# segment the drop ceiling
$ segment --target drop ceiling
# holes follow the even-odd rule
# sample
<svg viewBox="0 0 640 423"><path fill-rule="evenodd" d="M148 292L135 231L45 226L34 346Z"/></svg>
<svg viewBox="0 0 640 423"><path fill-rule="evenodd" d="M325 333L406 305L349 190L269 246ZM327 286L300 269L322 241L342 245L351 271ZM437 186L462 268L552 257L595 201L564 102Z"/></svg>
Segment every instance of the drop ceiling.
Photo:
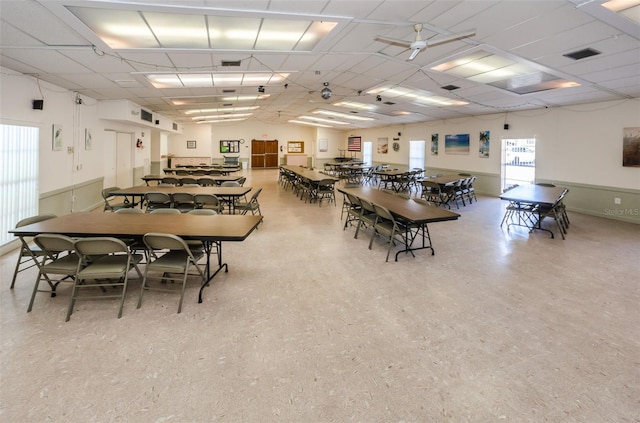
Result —
<svg viewBox="0 0 640 423"><path fill-rule="evenodd" d="M116 1L1 0L0 5L0 65L98 100L126 99L180 123L209 122L215 125L236 124L240 121L275 124L313 124L345 129L391 125L640 97L640 6L632 0L620 6L603 6L604 0L494 1L259 0L239 1ZM410 50L375 39L379 36L414 41L414 23L423 23L422 38L430 41L474 29L475 36L423 49L409 62Z"/></svg>

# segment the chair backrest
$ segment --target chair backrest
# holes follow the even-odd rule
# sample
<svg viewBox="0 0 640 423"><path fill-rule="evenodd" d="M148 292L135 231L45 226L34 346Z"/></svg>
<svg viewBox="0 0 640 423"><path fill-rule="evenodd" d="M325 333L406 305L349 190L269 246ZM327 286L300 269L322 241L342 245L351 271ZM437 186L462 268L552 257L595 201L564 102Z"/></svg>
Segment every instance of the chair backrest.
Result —
<svg viewBox="0 0 640 423"><path fill-rule="evenodd" d="M18 228L31 224L36 223L57 217L55 214L40 214L42 215L38 215L25 218L18 221L15 227Z"/></svg>
<svg viewBox="0 0 640 423"><path fill-rule="evenodd" d="M112 192L120 190L122 188L115 186L111 186L113 187L109 187L105 188L101 191L102 197L105 201L109 200L109 199L114 196L111 194Z"/></svg>
<svg viewBox="0 0 640 423"><path fill-rule="evenodd" d="M246 181L247 178L245 177L242 177L236 181L238 182L240 186L243 186Z"/></svg>
<svg viewBox="0 0 640 423"><path fill-rule="evenodd" d="M220 201L218 197L212 194L195 194L194 197L194 202L200 207L204 205L209 205L218 206L220 205Z"/></svg>
<svg viewBox="0 0 640 423"><path fill-rule="evenodd" d="M212 178L206 177L202 177L197 179L197 181L200 186L213 186L217 185L216 181Z"/></svg>
<svg viewBox="0 0 640 423"><path fill-rule="evenodd" d="M150 213L155 214L179 214L182 212L178 209L172 208L159 208L151 211Z"/></svg>
<svg viewBox="0 0 640 423"><path fill-rule="evenodd" d="M127 245L122 240L112 237L89 237L87 238L81 238L76 241L74 246L77 254L81 256L95 256L118 253L130 254Z"/></svg>
<svg viewBox="0 0 640 423"><path fill-rule="evenodd" d="M67 236L58 234L39 234L34 237L34 241L40 249L52 255L66 251L70 252L75 250L75 240Z"/></svg>
<svg viewBox="0 0 640 423"><path fill-rule="evenodd" d="M143 241L148 248L152 250L161 250L184 251L189 253L193 257L188 245L182 238L176 235L164 233L148 233L143 236Z"/></svg>
<svg viewBox="0 0 640 423"><path fill-rule="evenodd" d="M385 207L374 204L373 205L374 210L376 214L376 215L385 220L387 220L395 223L395 219L391 212L386 208Z"/></svg>
<svg viewBox="0 0 640 423"><path fill-rule="evenodd" d="M143 210L139 208L122 208L124 209L119 209L115 211L115 213L124 214L144 214L144 210Z"/></svg>
<svg viewBox="0 0 640 423"><path fill-rule="evenodd" d="M177 192L171 194L171 198L175 204L180 203L190 203L194 201L194 197L193 194L184 192Z"/></svg>
<svg viewBox="0 0 640 423"><path fill-rule="evenodd" d="M183 186L187 184L198 184L196 178L190 177L183 177L179 179L180 182Z"/></svg>
<svg viewBox="0 0 640 423"><path fill-rule="evenodd" d="M431 192L436 194L440 192L440 185L437 183L432 181L426 180L421 181L421 183L423 187L423 189L426 189Z"/></svg>
<svg viewBox="0 0 640 423"><path fill-rule="evenodd" d="M145 199L148 203L161 204L166 204L171 202L171 198L169 194L162 192L157 192L153 191L145 194Z"/></svg>
<svg viewBox="0 0 640 423"><path fill-rule="evenodd" d="M351 194L347 193L346 195L350 204L354 207L361 207L361 202L359 198Z"/></svg>
<svg viewBox="0 0 640 423"><path fill-rule="evenodd" d="M178 179L174 177L164 177L161 181L161 183L166 184L170 184L176 186L174 185L179 185L180 183Z"/></svg>
<svg viewBox="0 0 640 423"><path fill-rule="evenodd" d="M188 214L201 215L216 215L218 214L217 211L216 211L212 209L195 209L187 212Z"/></svg>
<svg viewBox="0 0 640 423"><path fill-rule="evenodd" d="M257 201L257 199L260 194L262 190L262 188L258 188L252 195L250 199L250 203L251 202Z"/></svg>
<svg viewBox="0 0 640 423"><path fill-rule="evenodd" d="M237 181L225 181L220 185L223 187L239 187L242 185Z"/></svg>
<svg viewBox="0 0 640 423"><path fill-rule="evenodd" d="M371 213L375 213L375 209L373 204L367 200L362 198L359 199L363 210Z"/></svg>

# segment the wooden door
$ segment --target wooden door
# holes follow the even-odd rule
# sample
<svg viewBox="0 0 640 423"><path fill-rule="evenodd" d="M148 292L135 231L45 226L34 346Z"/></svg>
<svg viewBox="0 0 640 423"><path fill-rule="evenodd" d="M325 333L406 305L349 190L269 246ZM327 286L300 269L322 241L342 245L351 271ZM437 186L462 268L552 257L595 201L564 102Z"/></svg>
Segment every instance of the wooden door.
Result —
<svg viewBox="0 0 640 423"><path fill-rule="evenodd" d="M266 140L265 143L265 167L270 168L276 168L279 166L278 153L278 140Z"/></svg>
<svg viewBox="0 0 640 423"><path fill-rule="evenodd" d="M253 139L251 143L251 168L265 168L265 144L263 140L257 140Z"/></svg>
<svg viewBox="0 0 640 423"><path fill-rule="evenodd" d="M251 168L273 168L278 167L279 163L278 156L278 140L257 140L253 139L251 143Z"/></svg>

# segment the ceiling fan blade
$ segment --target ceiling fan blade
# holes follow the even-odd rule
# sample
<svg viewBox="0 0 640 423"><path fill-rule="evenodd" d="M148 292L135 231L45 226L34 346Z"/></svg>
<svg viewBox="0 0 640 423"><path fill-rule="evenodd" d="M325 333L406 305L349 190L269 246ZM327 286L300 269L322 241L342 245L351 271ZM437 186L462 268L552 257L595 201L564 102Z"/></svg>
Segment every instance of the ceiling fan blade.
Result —
<svg viewBox="0 0 640 423"><path fill-rule="evenodd" d="M393 45L401 47L410 48L411 42L412 41L408 41L400 39L393 38L382 36L377 36L376 35L375 40L384 42Z"/></svg>
<svg viewBox="0 0 640 423"><path fill-rule="evenodd" d="M471 37L477 34L475 30L470 30L464 32L453 34L452 35L434 40L427 41L427 46L430 47L436 46L465 38Z"/></svg>
<svg viewBox="0 0 640 423"><path fill-rule="evenodd" d="M421 50L420 48L416 48L412 50L411 54L407 60L410 61L414 59Z"/></svg>

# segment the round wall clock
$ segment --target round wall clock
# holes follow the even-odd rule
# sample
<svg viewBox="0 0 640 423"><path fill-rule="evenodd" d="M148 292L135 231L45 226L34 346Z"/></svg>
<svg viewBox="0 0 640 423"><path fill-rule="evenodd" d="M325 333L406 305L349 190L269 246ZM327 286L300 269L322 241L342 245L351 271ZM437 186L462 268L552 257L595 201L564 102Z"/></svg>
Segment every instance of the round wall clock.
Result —
<svg viewBox="0 0 640 423"><path fill-rule="evenodd" d="M392 146L393 150L397 152L399 150L400 146L398 142L394 142Z"/></svg>

